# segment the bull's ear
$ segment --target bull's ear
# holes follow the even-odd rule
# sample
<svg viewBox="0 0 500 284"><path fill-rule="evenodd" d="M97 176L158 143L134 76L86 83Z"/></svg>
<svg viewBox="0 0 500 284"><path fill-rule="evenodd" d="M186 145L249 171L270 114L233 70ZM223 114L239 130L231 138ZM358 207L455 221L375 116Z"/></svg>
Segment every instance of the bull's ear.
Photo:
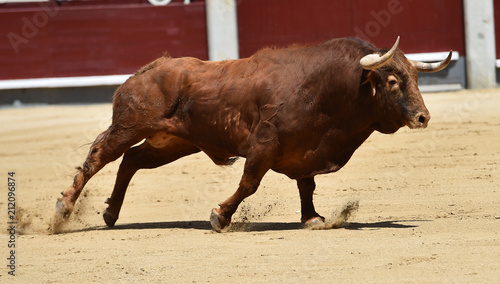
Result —
<svg viewBox="0 0 500 284"><path fill-rule="evenodd" d="M374 70L372 70L367 73L365 81L361 84L365 84L370 83L371 90L372 96L375 96L376 94L376 76L377 78L376 71Z"/></svg>

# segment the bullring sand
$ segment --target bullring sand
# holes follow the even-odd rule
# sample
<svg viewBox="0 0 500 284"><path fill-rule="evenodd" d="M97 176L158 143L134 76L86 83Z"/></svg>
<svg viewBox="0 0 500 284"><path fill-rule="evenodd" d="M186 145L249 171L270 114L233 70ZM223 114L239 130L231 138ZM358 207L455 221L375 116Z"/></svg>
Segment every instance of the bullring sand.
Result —
<svg viewBox="0 0 500 284"><path fill-rule="evenodd" d="M6 229L0 236L0 283L61 283L146 281L151 283L252 282L285 283L299 282L326 283L337 282L500 283L500 90L490 90L432 94L423 94L433 118L426 130L402 129L393 135L374 134L364 143L345 167L336 173L316 177L315 208L328 219L327 226L318 230L302 229L300 222L300 203L295 182L282 175L270 172L264 178L258 191L240 206L228 231L220 234L212 232L209 222L210 210L234 192L242 173L244 158L227 167L216 166L203 154L194 155L157 169L140 171L133 179L115 228L107 230L102 219L103 203L111 192L119 161L109 164L89 182L76 205L76 210L67 222L54 227L55 202L61 191L70 185L77 166L81 165L94 138L110 124L111 104L9 108L1 109L0 150L2 183L0 195L0 220L7 227L8 197L7 174L15 171L16 189L15 276L9 275L10 235Z"/></svg>

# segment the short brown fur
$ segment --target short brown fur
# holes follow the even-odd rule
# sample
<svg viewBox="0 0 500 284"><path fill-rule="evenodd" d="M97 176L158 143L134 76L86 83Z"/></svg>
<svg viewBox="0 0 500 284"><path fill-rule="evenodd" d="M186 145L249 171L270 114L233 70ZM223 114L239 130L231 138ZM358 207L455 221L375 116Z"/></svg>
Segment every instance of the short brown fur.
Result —
<svg viewBox="0 0 500 284"><path fill-rule="evenodd" d="M59 213L67 217L86 182L106 164L124 155L104 217L106 224L111 227L115 224L130 180L138 169L158 167L202 150L218 165L230 164L237 156L246 158L243 175L237 191L212 212L211 221L214 230L219 231L229 225L231 218L241 201L256 191L263 176L270 169L297 180L302 206L302 223L322 221L322 217L315 211L312 198L315 187L314 176L339 170L344 166L358 147L375 131L391 134L406 125L413 128L426 126L430 117L417 86L418 75L416 70L399 50L388 64L376 70L364 70L359 63L361 58L371 53L385 53L369 43L356 38L343 38L309 46L292 46L282 49L263 49L247 59L207 62L192 58L179 58L161 57L142 68L116 91L113 101L113 118L111 126L96 139L90 148L89 155L71 187L64 192L58 203ZM141 146L131 147L145 138Z"/></svg>

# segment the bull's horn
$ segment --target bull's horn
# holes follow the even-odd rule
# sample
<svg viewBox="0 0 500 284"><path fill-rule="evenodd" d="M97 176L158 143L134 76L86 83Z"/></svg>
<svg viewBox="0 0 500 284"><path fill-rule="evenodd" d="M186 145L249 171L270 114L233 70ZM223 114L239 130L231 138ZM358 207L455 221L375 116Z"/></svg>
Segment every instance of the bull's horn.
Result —
<svg viewBox="0 0 500 284"><path fill-rule="evenodd" d="M450 62L451 62L452 56L452 51L450 51L449 56L448 54L447 58L440 62L434 63L427 63L411 60L409 60L414 67L420 72L425 72L429 73L433 72L437 72L447 67Z"/></svg>
<svg viewBox="0 0 500 284"><path fill-rule="evenodd" d="M383 66L390 60L391 60L394 55L397 48L398 48L400 37L398 36L397 40L393 46L388 52L381 56L377 53L367 55L363 57L360 61L361 66L366 70L371 70L379 68Z"/></svg>

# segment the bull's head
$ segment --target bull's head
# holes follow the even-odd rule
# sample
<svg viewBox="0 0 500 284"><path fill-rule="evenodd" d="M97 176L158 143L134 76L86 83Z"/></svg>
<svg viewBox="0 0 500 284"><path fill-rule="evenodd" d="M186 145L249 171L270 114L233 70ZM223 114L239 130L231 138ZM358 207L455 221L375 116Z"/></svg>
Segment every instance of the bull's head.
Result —
<svg viewBox="0 0 500 284"><path fill-rule="evenodd" d="M404 56L403 52L398 49L399 37L398 37L393 47L383 55L378 52L364 56L360 61L362 68L368 70L365 83L370 83L371 87L371 92L378 104L381 111L378 112L380 119L374 127L379 131L385 133L392 133L405 125L411 128L426 128L431 116L425 105L418 87L418 72L436 72L445 68L451 61L452 51L444 61L436 63L426 63L409 60Z"/></svg>

